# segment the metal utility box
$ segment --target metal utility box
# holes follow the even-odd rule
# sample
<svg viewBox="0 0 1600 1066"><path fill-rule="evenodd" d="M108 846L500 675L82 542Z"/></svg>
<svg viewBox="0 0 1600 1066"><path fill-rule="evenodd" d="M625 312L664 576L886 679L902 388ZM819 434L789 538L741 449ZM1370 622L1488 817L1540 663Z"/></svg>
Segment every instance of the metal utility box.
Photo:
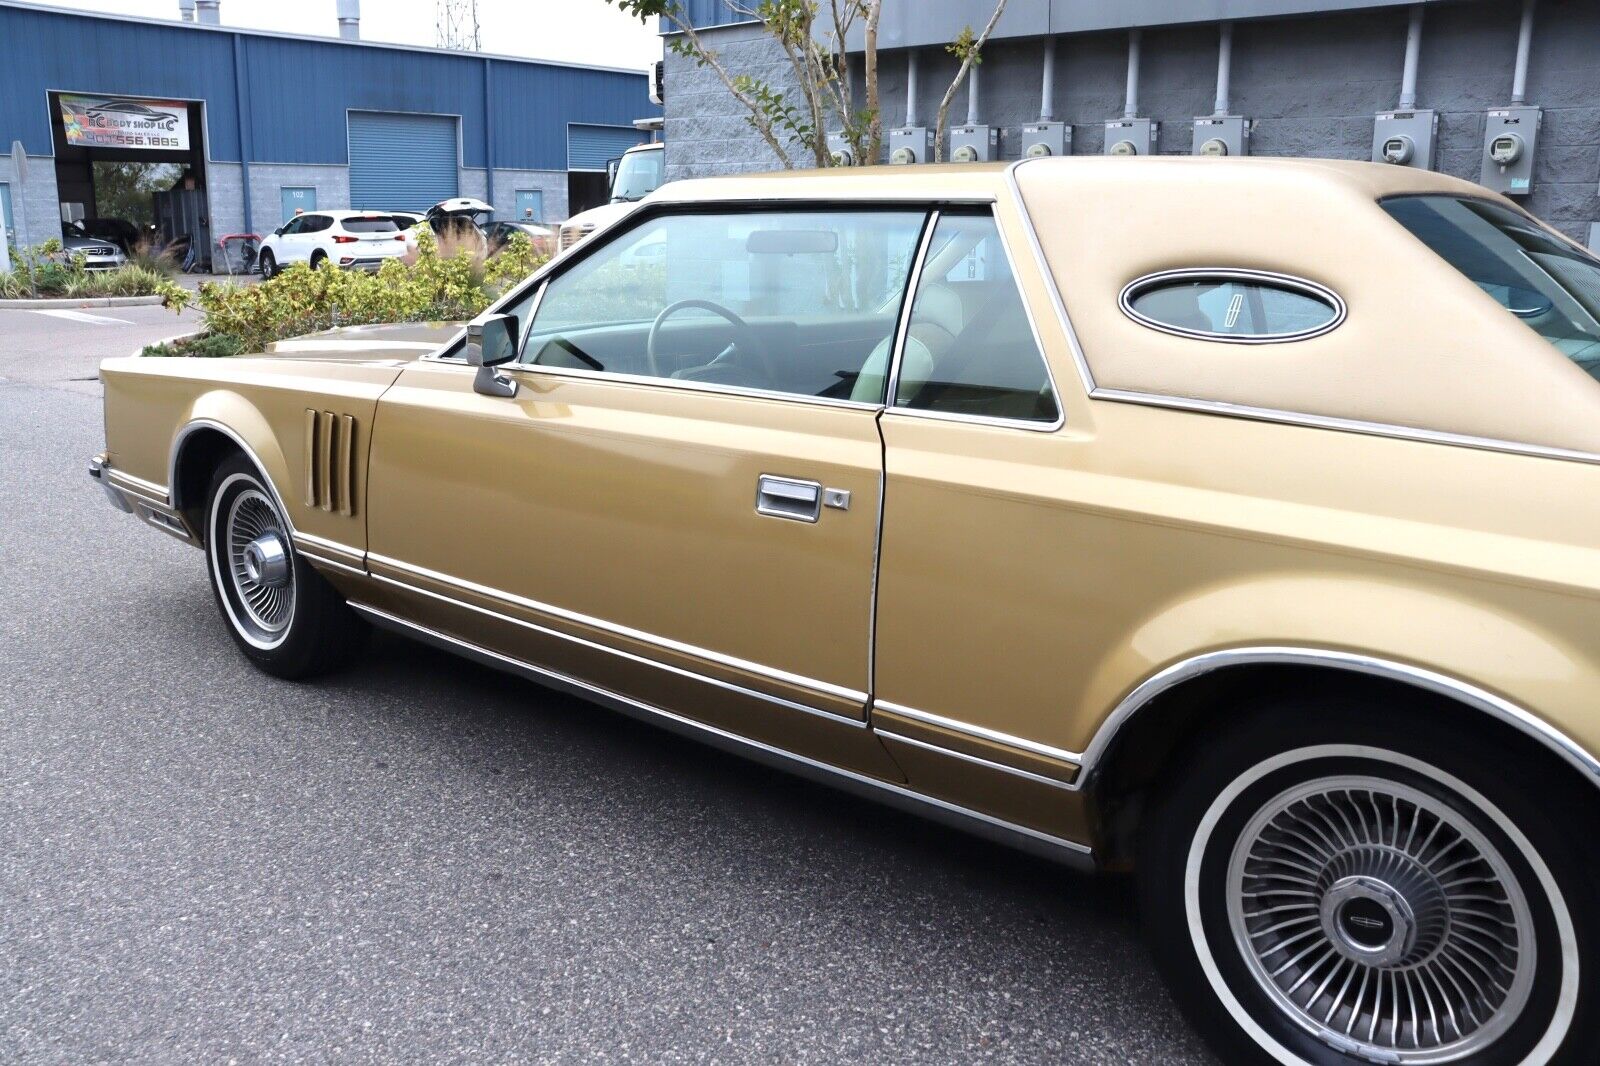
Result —
<svg viewBox="0 0 1600 1066"><path fill-rule="evenodd" d="M1108 155L1129 156L1155 155L1159 124L1147 118L1118 119L1105 123L1105 136L1104 153Z"/></svg>
<svg viewBox="0 0 1600 1066"><path fill-rule="evenodd" d="M860 165L860 161L856 160L852 149L848 140L841 133L829 133L827 137L827 146L835 166L849 166Z"/></svg>
<svg viewBox="0 0 1600 1066"><path fill-rule="evenodd" d="M1434 110L1384 111L1375 115L1372 161L1432 170L1436 169L1438 115Z"/></svg>
<svg viewBox="0 0 1600 1066"><path fill-rule="evenodd" d="M932 130L926 127L908 127L890 130L888 139L889 153L889 163L899 165L908 165L932 162L934 155Z"/></svg>
<svg viewBox="0 0 1600 1066"><path fill-rule="evenodd" d="M1482 166L1479 183L1491 189L1512 196L1528 195L1531 191L1531 177L1537 137L1542 121L1542 108L1519 106L1488 111L1486 116Z"/></svg>
<svg viewBox="0 0 1600 1066"><path fill-rule="evenodd" d="M1071 127L1062 122L1041 122L1020 127L1020 153L1023 158L1033 158L1071 155L1072 132Z"/></svg>
<svg viewBox="0 0 1600 1066"><path fill-rule="evenodd" d="M1239 116L1217 116L1196 117L1194 124L1192 154L1199 156L1243 156L1249 154L1250 120Z"/></svg>
<svg viewBox="0 0 1600 1066"><path fill-rule="evenodd" d="M948 136L950 152L948 157L952 162L965 163L993 161L998 158L998 128L985 125L971 125L951 128Z"/></svg>

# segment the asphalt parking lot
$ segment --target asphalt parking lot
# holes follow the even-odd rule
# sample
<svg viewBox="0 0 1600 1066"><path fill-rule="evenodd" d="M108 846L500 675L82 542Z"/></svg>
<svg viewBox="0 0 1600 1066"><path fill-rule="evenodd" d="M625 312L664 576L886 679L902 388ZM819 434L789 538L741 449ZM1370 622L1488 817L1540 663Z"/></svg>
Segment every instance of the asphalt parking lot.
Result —
<svg viewBox="0 0 1600 1066"><path fill-rule="evenodd" d="M0 309L0 974L0 1057L9 1062L449 1061L1184 1063L1210 1063L1159 985L1142 947L1125 880L1087 878L682 741L602 710L396 639L380 638L358 667L312 686L277 681L247 667L221 628L197 553L110 509L84 472L101 441L97 360L193 327L157 308L84 309L110 323Z"/></svg>

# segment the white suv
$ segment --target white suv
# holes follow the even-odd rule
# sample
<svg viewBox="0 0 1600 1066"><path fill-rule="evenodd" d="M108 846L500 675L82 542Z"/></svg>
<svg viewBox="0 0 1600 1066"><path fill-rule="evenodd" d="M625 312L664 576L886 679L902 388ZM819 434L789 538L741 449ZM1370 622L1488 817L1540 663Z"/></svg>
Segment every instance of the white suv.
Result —
<svg viewBox="0 0 1600 1066"><path fill-rule="evenodd" d="M263 242L259 256L261 274L270 278L292 263L308 263L314 270L328 263L350 269L376 269L387 259L404 255L407 249L405 238L391 214L367 211L317 211L299 215L278 229Z"/></svg>

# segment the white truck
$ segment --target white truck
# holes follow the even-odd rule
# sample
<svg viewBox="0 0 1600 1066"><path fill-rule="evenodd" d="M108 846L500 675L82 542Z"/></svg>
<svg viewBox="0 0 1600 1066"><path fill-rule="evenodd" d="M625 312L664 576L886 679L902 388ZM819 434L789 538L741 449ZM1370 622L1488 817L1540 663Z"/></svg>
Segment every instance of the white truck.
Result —
<svg viewBox="0 0 1600 1066"><path fill-rule="evenodd" d="M609 162L609 203L573 215L560 227L558 252L563 252L596 231L611 224L628 213L637 202L664 183L664 143L658 141L629 148L620 158Z"/></svg>

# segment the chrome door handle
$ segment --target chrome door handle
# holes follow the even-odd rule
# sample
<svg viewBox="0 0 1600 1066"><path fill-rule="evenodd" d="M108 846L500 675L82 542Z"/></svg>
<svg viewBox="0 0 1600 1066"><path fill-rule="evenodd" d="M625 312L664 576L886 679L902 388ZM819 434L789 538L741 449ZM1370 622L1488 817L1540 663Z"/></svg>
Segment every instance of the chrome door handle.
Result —
<svg viewBox="0 0 1600 1066"><path fill-rule="evenodd" d="M767 516L814 523L818 521L822 505L823 487L817 482L762 474L758 479L758 492L756 500L756 513Z"/></svg>

